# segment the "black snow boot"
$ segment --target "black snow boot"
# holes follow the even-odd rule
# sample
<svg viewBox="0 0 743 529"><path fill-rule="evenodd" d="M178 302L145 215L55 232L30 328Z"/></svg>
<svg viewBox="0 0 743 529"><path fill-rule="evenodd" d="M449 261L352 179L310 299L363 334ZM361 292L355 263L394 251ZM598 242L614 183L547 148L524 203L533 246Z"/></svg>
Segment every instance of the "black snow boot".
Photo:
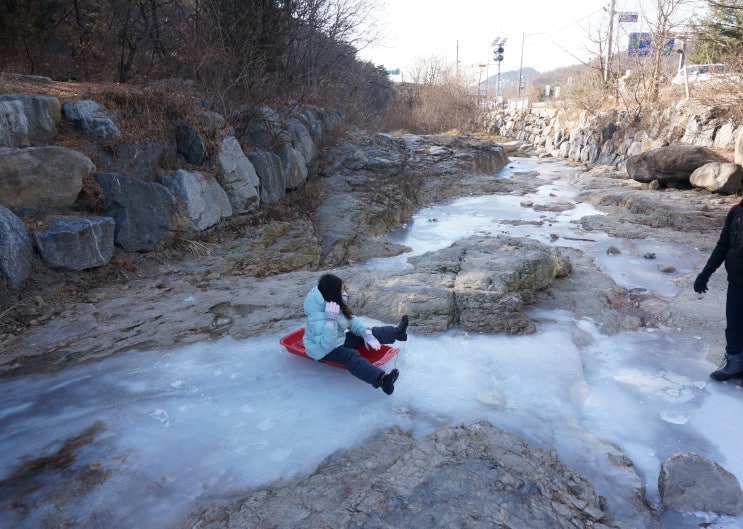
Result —
<svg viewBox="0 0 743 529"><path fill-rule="evenodd" d="M724 366L710 374L711 378L718 381L725 381L731 378L743 376L743 354L739 353L734 355L726 353L725 358L726 361Z"/></svg>
<svg viewBox="0 0 743 529"><path fill-rule="evenodd" d="M395 329L396 334L395 337L396 341L407 341L407 335L406 331L408 326L409 318L408 320L408 315L403 315L399 324Z"/></svg>
<svg viewBox="0 0 743 529"><path fill-rule="evenodd" d="M385 394L390 395L394 392L394 383L397 379L399 375L398 369L394 369L388 374L381 374L376 384L373 386L377 388L381 387Z"/></svg>

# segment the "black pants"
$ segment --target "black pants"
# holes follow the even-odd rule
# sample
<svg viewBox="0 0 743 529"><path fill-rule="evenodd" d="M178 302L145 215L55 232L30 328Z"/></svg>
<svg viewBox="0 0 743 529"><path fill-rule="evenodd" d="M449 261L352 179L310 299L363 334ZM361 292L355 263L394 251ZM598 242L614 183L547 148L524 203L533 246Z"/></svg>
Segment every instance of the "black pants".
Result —
<svg viewBox="0 0 743 529"><path fill-rule="evenodd" d="M727 288L726 309L726 326L725 333L727 354L740 354L743 350L743 287L729 283Z"/></svg>
<svg viewBox="0 0 743 529"><path fill-rule="evenodd" d="M374 365L360 355L356 347L360 345L364 344L364 339L350 332L347 332L344 344L334 349L327 355L323 359L343 364L349 372L358 378L370 384L374 385L384 373L383 369ZM390 344L394 343L396 335L396 328L392 326L371 327L373 336L382 344Z"/></svg>

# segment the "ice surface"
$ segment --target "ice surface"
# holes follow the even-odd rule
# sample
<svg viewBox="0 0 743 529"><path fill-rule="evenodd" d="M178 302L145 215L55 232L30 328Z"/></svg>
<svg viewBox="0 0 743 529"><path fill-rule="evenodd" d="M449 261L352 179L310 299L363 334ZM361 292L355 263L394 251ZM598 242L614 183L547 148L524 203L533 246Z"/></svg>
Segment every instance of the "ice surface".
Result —
<svg viewBox="0 0 743 529"><path fill-rule="evenodd" d="M334 450L355 444L377 428L398 424L420 436L446 425L486 419L544 448L556 448L561 459L586 475L620 513L624 492L606 459L607 443L615 444L634 461L646 485L650 502L658 502L657 477L661 461L679 452L692 451L713 458L739 477L743 477L743 460L736 418L743 394L739 384L706 383L714 366L705 360L703 341L675 329L644 329L606 337L590 319L576 320L569 312L533 310L529 314L538 321L536 334L521 337L476 335L453 331L428 338L411 333L387 368L397 367L401 374L391 398L341 370L288 354L278 343L279 335L260 336L239 342L229 338L166 352L131 352L50 375L29 376L0 384L0 480L7 478L23 460L54 454L64 441L99 421L105 425L94 444L80 448L73 469L100 468L111 476L91 493L80 495L78 505L64 507L78 514L77 527L107 526L120 528L165 527L195 498L308 472ZM571 200L571 190L551 183L531 197L470 197L421 211L396 237L413 248L413 254L435 249L471 233L498 233L545 238L545 227L507 224L501 221L542 219L550 224L547 232L576 235L595 240L569 242L592 252L606 272L637 287L673 296L674 282L643 259L643 253L652 251L684 272L697 267L698 252L650 241L609 241L624 250L622 256L605 256L606 237L592 232L588 238L572 220L581 215L597 213L584 206L562 213L536 212L519 204L525 200ZM23 519L6 510L0 511L0 527L37 528L40 517L59 508L50 501ZM663 521L666 528L696 527L711 516L699 512L696 516L669 514ZM64 482L65 476L57 473L36 496L46 495ZM538 162L515 162L510 170L535 170ZM724 518L725 527L743 527L743 518ZM546 165L547 171L569 171L568 166Z"/></svg>

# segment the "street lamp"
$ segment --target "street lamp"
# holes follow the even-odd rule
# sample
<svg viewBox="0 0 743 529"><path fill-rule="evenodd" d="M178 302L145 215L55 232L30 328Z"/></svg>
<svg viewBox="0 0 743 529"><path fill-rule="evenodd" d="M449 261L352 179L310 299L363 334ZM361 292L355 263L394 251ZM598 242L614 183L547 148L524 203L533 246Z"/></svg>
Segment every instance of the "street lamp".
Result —
<svg viewBox="0 0 743 529"><path fill-rule="evenodd" d="M531 34L522 33L522 42L521 55L519 72L518 83L518 97L520 98L522 87L522 72L523 62L524 48L525 38L528 36L533 36L535 35L546 34L542 32L538 32L536 33L529 33Z"/></svg>

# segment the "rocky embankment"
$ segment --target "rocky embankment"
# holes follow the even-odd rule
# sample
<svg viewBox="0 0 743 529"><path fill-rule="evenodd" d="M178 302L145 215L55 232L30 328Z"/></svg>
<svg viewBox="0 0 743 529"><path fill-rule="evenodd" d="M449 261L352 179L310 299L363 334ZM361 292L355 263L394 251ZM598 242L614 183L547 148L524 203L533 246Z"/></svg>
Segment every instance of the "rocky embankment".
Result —
<svg viewBox="0 0 743 529"><path fill-rule="evenodd" d="M646 108L643 112L610 108L592 112L544 106L537 106L520 109L501 109L486 114L482 122L483 130L517 140L519 149L536 156L563 158L585 163L624 167L630 159L645 153L666 147L691 146L703 149L711 161L733 162L739 166L743 164L743 125L723 109L701 105L689 100L681 100L676 105L660 108ZM685 183L717 192L735 193L741 189L740 167L725 166L722 173L739 171L732 183L734 190L721 190L720 184L703 179L689 181L689 174L699 167L687 165L681 173ZM736 156L718 158L715 153L731 153L737 151ZM648 180L653 180L654 174L644 174Z"/></svg>
<svg viewBox="0 0 743 529"><path fill-rule="evenodd" d="M367 258L395 255L405 250L385 240L386 231L406 221L417 207L456 196L492 193L525 194L546 183L545 175L517 174L507 180L492 175L508 161L503 148L492 141L454 136L373 135L355 131L337 142L322 160L321 171L300 188L253 214L233 215L189 240L144 253L120 252L112 265L79 272L35 268L6 318L19 318L0 335L0 377L6 379L55 370L134 349L171 349L228 335L238 339L268 333L284 333L302 323L301 298L322 270L333 268L354 289L356 311L383 321L409 313L412 333L437 333L453 327L476 332L530 333L535 327L523 310L528 306L564 309L599 322L605 333L662 325L681 327L721 347L725 274L713 275L708 301L701 305L691 290L693 275L676 278L681 293L672 300L623 289L597 269L591 258L581 252L529 239L474 236L411 260L412 269L380 272L362 265ZM560 462L556 453L538 449L486 423L445 428L419 440L396 428L383 430L357 447L329 456L312 474L234 493L233 497L204 499L178 527L271 526L283 527L426 526L433 527L513 525L515 518L525 527L659 527L659 513L645 503L643 482L626 456L608 445L606 462L624 475L630 498L620 509L600 498L587 480ZM687 244L707 253L714 244L725 214L737 198L693 189L662 188L654 192L649 185L629 178L625 169L616 166L576 167L575 185L581 190L580 198L606 214L582 218L582 228L624 237L648 237ZM705 461L693 468L700 498L706 496L704 484L720 478L717 466ZM57 492L61 502L73 498L83 477L70 475L70 490ZM697 503L677 503L670 497L666 500L678 510L700 510ZM740 504L738 495L727 505L713 505L720 512L733 511ZM26 479L21 468L13 478L20 484ZM663 475L676 476L670 467ZM676 491L671 483L663 491Z"/></svg>

